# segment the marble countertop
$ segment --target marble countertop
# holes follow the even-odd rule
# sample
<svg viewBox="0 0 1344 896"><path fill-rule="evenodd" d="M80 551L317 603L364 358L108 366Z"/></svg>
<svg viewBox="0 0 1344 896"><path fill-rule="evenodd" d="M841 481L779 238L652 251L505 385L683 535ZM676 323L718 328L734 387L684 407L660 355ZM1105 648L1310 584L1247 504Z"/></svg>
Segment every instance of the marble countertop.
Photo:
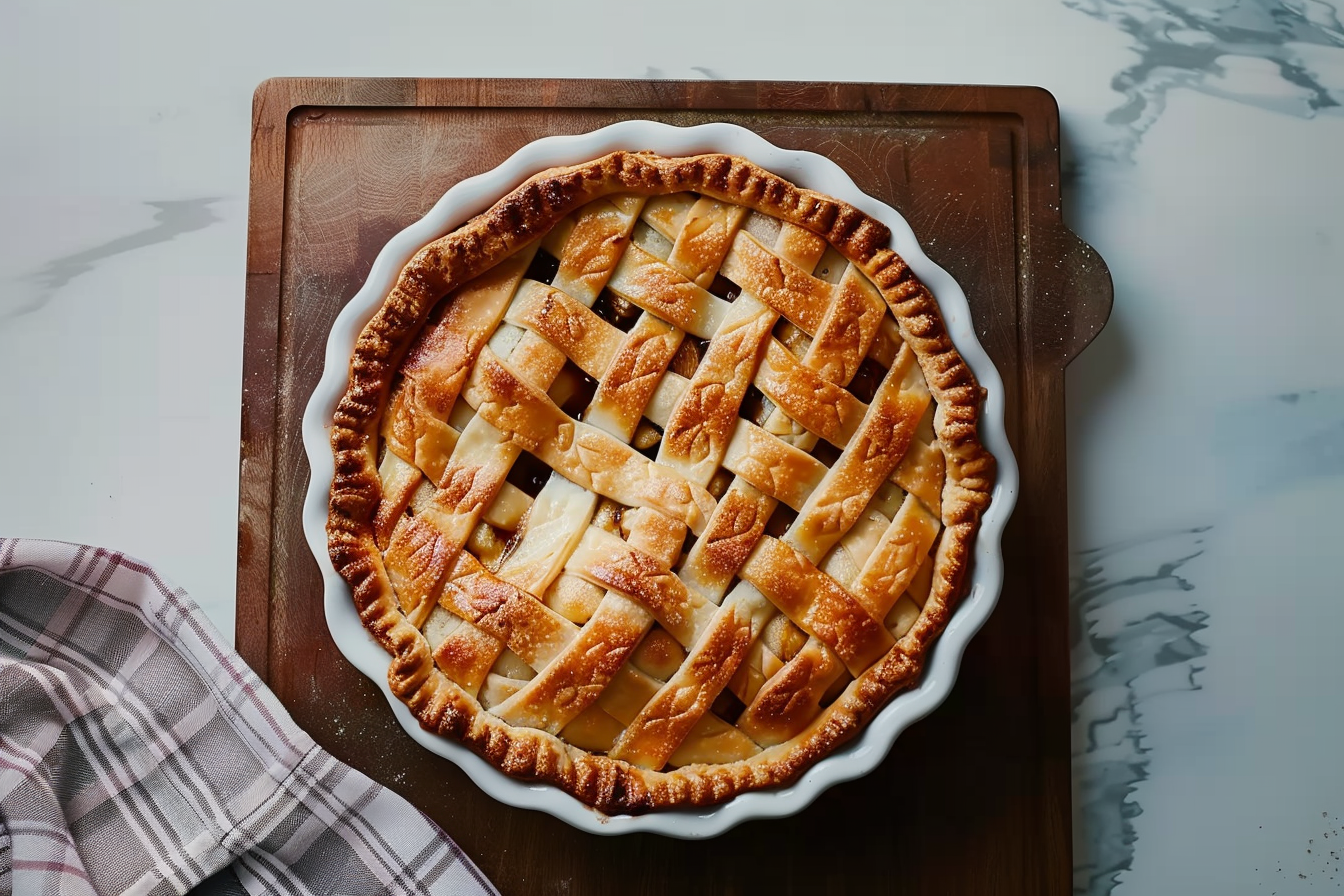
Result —
<svg viewBox="0 0 1344 896"><path fill-rule="evenodd" d="M1112 322L1068 372L1071 526L1079 639L1075 645L1076 891L1090 894L1293 893L1344 888L1344 700L1344 590L1330 565L1344 539L1344 371L1335 359L1344 329L1344 113L1344 7L1336 0L1070 0L730 4L689 0L659 19L660 37L595 3L523 4L523 11L424 2L279 4L249 0L205 7L166 0L122 4L21 2L7 6L0 50L5 117L0 144L0 413L0 533L109 545L148 560L194 595L226 635L233 627L242 320L251 90L274 75L668 77L1039 84L1060 101L1066 156L1065 219L1108 260L1116 288Z"/></svg>

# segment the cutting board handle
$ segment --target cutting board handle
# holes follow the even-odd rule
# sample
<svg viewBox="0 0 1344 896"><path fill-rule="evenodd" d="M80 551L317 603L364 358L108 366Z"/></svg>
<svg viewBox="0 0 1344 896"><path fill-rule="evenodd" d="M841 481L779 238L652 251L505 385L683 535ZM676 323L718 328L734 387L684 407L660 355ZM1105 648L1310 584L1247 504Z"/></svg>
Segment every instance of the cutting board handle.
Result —
<svg viewBox="0 0 1344 896"><path fill-rule="evenodd" d="M1095 249L1067 228L1060 228L1061 248L1058 267L1058 288L1062 291L1061 300L1069 312L1060 323L1062 336L1059 359L1061 366L1066 366L1094 340L1109 319L1113 305L1113 285L1109 269Z"/></svg>

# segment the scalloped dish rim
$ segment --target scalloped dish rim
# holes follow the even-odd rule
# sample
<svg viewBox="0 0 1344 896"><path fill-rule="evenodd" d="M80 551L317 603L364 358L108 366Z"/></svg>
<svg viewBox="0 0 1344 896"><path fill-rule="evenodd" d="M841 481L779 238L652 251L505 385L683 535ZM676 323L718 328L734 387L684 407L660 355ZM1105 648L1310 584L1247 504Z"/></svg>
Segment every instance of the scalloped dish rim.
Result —
<svg viewBox="0 0 1344 896"><path fill-rule="evenodd" d="M583 135L545 137L527 144L494 169L458 182L420 219L397 234L380 251L362 287L339 314L327 339L323 374L305 409L301 434L311 473L302 513L305 537L322 573L325 617L333 639L346 659L381 688L402 728L421 746L456 763L483 791L506 805L542 811L586 832L608 835L645 832L686 839L712 838L750 819L784 817L799 812L832 785L868 774L885 758L901 731L939 706L951 690L966 645L988 617L998 599L1004 576L1000 540L1016 499L1019 472L1004 429L1004 390L999 373L978 341L964 292L951 276L927 257L904 218L889 206L864 193L836 163L815 153L781 149L748 129L725 123L681 127L637 119L616 123ZM892 229L892 246L937 298L950 337L986 392L980 419L980 439L997 460L997 479L975 540L970 573L964 595L932 649L918 686L897 694L850 742L817 762L786 788L745 793L714 807L606 816L557 788L511 778L461 744L423 729L407 707L391 693L387 681L388 655L363 628L346 583L333 567L327 552L327 504L334 468L328 433L335 407L346 387L349 362L358 333L379 308L402 267L420 247L466 222L539 170L591 160L617 149L650 150L669 157L718 152L741 156L786 179L850 203Z"/></svg>

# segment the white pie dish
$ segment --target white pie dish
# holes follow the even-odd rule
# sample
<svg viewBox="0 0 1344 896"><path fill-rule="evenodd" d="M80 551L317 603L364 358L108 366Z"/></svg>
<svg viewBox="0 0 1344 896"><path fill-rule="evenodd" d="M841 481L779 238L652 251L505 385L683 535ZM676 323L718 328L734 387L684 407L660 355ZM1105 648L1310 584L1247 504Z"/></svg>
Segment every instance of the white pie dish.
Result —
<svg viewBox="0 0 1344 896"><path fill-rule="evenodd" d="M305 534L323 575L326 618L332 637L347 659L381 687L402 727L422 746L453 761L493 798L510 805L544 811L588 832L609 834L643 831L690 839L715 836L748 819L786 816L802 809L833 784L865 775L881 762L902 730L938 706L950 691L964 647L992 611L1002 583L1001 533L1015 502L1018 476L1004 428L1003 386L997 372L976 339L967 301L954 279L925 256L906 221L892 208L864 194L837 165L817 154L779 149L749 130L722 123L683 128L645 121L628 121L579 136L548 137L528 144L492 171L464 180L448 191L423 218L396 235L380 252L364 285L339 315L328 339L323 376L307 405L301 432L312 472L303 512ZM809 768L789 787L743 794L722 805L703 809L662 811L639 816L604 816L555 787L512 779L462 745L422 729L407 707L391 693L387 681L388 655L362 627L348 588L328 558L326 530L328 493L334 470L328 430L336 404L346 388L349 362L358 333L378 309L402 267L421 246L449 232L542 169L585 161L618 149L648 149L670 157L716 151L741 156L797 184L835 196L888 225L892 232L892 246L938 298L949 334L987 393L979 432L984 445L998 460L998 479L976 540L967 594L929 655L919 686L896 696L851 742Z"/></svg>

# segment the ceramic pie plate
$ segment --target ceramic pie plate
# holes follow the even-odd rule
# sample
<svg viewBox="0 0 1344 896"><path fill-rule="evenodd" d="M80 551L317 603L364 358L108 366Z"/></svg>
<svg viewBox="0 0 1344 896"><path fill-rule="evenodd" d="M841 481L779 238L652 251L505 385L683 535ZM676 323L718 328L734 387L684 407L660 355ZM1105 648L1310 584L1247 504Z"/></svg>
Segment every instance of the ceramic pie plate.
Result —
<svg viewBox="0 0 1344 896"><path fill-rule="evenodd" d="M327 342L323 375L306 408L301 433L312 473L303 509L304 535L323 575L325 616L331 635L345 658L380 687L400 725L422 747L455 763L492 798L511 806L543 811L587 832L612 835L645 831L685 839L712 838L749 819L784 817L802 810L830 786L868 774L886 757L901 731L937 707L950 693L965 646L994 609L1003 582L1001 536L1016 499L1018 473L1004 427L1004 393L1000 376L976 338L966 296L954 279L925 256L906 220L891 207L863 193L839 166L819 154L781 149L751 131L724 122L683 128L647 121L625 121L582 135L545 137L523 147L495 169L456 183L424 217L393 237L379 253L364 284L337 317ZM464 224L539 170L584 162L620 149L653 151L668 157L714 152L738 155L796 184L846 201L891 228L893 246L938 300L948 332L986 393L978 435L997 461L997 480L976 538L964 597L929 654L918 686L898 694L852 740L812 766L787 787L745 793L714 807L611 816L602 814L555 787L511 778L462 745L423 729L407 707L393 695L387 683L388 655L363 628L347 585L328 558L326 529L329 491L334 471L328 432L335 409L347 386L348 367L358 334L378 310L402 268L420 247Z"/></svg>

